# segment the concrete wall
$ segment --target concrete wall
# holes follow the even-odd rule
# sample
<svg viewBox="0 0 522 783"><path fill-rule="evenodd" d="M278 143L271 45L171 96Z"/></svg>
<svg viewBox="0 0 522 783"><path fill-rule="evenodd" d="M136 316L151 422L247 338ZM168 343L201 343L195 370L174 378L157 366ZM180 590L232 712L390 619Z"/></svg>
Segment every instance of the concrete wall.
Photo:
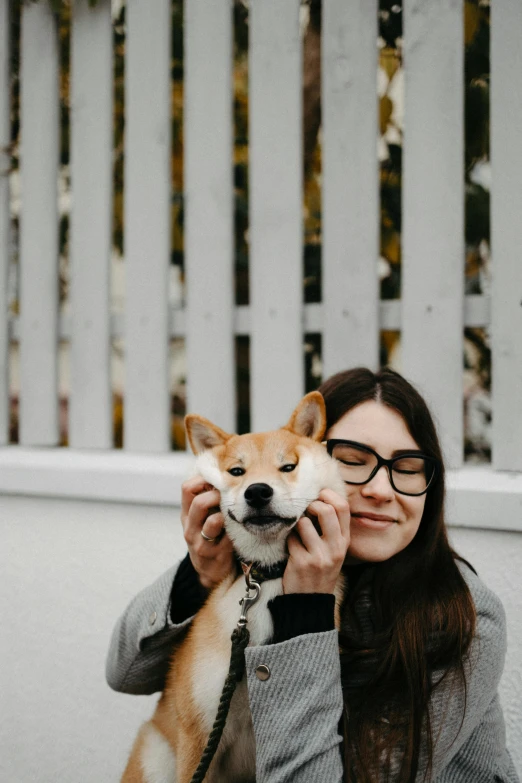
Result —
<svg viewBox="0 0 522 783"><path fill-rule="evenodd" d="M113 693L104 681L104 661L114 621L134 594L155 578L185 551L177 508L4 496L0 498L0 564L3 581L0 596L1 637L0 648L0 685L2 696L2 717L0 723L0 781L27 783L117 783L139 724L151 714L157 697L135 697ZM509 652L501 689L508 728L508 744L522 774L522 603L518 575L522 570L522 534L453 528L452 539L459 551L473 562L483 579L497 592L504 602L509 622Z"/></svg>

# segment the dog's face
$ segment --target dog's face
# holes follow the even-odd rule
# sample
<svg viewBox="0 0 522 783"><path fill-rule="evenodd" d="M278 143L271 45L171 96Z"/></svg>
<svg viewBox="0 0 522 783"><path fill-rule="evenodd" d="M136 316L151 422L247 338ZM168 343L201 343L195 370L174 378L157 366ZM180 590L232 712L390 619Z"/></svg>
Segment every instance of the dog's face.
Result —
<svg viewBox="0 0 522 783"><path fill-rule="evenodd" d="M344 485L338 474L336 465L320 442L325 430L326 421L323 398L318 392L312 392L299 403L286 427L272 432L256 434L230 435L200 416L186 416L186 427L191 446L198 457L196 469L206 480L221 492L221 509L225 519L225 528L240 557L267 565L280 561L286 556L285 541L291 529L323 488L330 488L344 494Z"/></svg>

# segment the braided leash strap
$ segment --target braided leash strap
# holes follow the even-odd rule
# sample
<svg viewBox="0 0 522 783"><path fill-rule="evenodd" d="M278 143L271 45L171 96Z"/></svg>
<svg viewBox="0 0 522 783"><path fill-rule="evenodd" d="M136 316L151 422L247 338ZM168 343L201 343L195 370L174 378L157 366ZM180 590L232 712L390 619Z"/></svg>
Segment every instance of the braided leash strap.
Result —
<svg viewBox="0 0 522 783"><path fill-rule="evenodd" d="M218 747L224 729L230 706L232 697L236 687L243 677L245 666L244 650L248 645L250 635L246 625L235 627L231 638L232 646L229 672L223 688L215 721L199 764L192 778L190 783L202 783Z"/></svg>

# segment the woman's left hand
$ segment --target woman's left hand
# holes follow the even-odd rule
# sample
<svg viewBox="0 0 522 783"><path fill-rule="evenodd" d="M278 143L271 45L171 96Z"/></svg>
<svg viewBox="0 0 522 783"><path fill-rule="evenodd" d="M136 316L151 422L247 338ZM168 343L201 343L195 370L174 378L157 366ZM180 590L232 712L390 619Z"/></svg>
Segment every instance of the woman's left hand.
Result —
<svg viewBox="0 0 522 783"><path fill-rule="evenodd" d="M301 517L288 537L289 558L283 579L283 590L285 594L294 593L333 593L341 569L350 543L350 512L348 500L332 490L324 489L319 495L318 500L312 502L306 511L317 518L322 532L320 536L309 517Z"/></svg>

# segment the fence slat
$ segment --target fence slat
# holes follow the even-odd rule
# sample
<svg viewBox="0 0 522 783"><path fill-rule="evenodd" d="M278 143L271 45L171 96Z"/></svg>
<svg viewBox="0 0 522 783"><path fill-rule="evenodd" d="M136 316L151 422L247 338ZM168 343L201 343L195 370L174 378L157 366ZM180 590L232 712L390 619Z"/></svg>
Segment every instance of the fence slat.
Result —
<svg viewBox="0 0 522 783"><path fill-rule="evenodd" d="M71 168L73 199L71 219L71 302L72 319L70 403L69 408L69 442L73 447L108 448L112 446L112 429L110 371L110 327L109 298L112 198L112 42L111 5L107 0L90 9L87 0L76 0L73 13L71 67Z"/></svg>
<svg viewBox="0 0 522 783"><path fill-rule="evenodd" d="M463 10L461 1L444 0L429 3L414 0L404 5L405 127L403 171L402 332L402 372L425 394L439 424L444 452L451 467L459 467L463 454L463 305L464 267L463 218Z"/></svg>
<svg viewBox="0 0 522 783"><path fill-rule="evenodd" d="M322 191L323 237L322 252L324 316L323 347L323 377L351 366L365 365L377 370L379 353L379 283L377 274L379 209L377 148L377 0L329 0L323 8L322 69L322 160L323 164Z"/></svg>
<svg viewBox="0 0 522 783"><path fill-rule="evenodd" d="M21 85L21 187L23 201L20 240L20 443L24 445L55 445L59 442L57 380L58 264L58 229L57 188L59 149L58 58L58 40L54 17L48 2L22 6L22 37L20 75Z"/></svg>
<svg viewBox="0 0 522 783"><path fill-rule="evenodd" d="M9 15L8 0L0 0L0 446L9 442L9 386L8 382L9 350L9 333L7 287L9 264L9 247L10 225L9 202L9 181L8 174L10 166L9 146L10 136L10 97L9 74Z"/></svg>
<svg viewBox="0 0 522 783"><path fill-rule="evenodd" d="M253 430L264 430L279 426L291 412L304 390L304 371L302 319L303 282L302 265L302 60L299 24L299 0L255 0L250 3L249 47L249 134L250 282L252 338L251 343L251 417Z"/></svg>
<svg viewBox="0 0 522 783"><path fill-rule="evenodd" d="M229 0L210 3L206 0L193 0L185 4L184 34L184 190L185 196L184 245L187 294L186 298L187 356L187 409L206 416L228 431L235 431L236 394L235 389L233 249L232 102L232 9Z"/></svg>
<svg viewBox="0 0 522 783"><path fill-rule="evenodd" d="M520 217L522 213L522 193L520 187L522 176L522 153L520 147L520 129L522 125L522 7L519 0L505 0L500 4L492 3L491 44L491 156L493 171L491 210L492 256L492 346L493 442L492 455L495 468L502 470L522 471L522 264L520 258Z"/></svg>
<svg viewBox="0 0 522 783"><path fill-rule="evenodd" d="M126 274L126 348L124 422L124 445L127 450L154 452L167 451L170 447L170 428L168 362L168 275L170 256L170 148L171 130L170 59L171 17L169 0L156 0L152 14L149 0L130 0L127 5L125 80L125 176L124 239Z"/></svg>

